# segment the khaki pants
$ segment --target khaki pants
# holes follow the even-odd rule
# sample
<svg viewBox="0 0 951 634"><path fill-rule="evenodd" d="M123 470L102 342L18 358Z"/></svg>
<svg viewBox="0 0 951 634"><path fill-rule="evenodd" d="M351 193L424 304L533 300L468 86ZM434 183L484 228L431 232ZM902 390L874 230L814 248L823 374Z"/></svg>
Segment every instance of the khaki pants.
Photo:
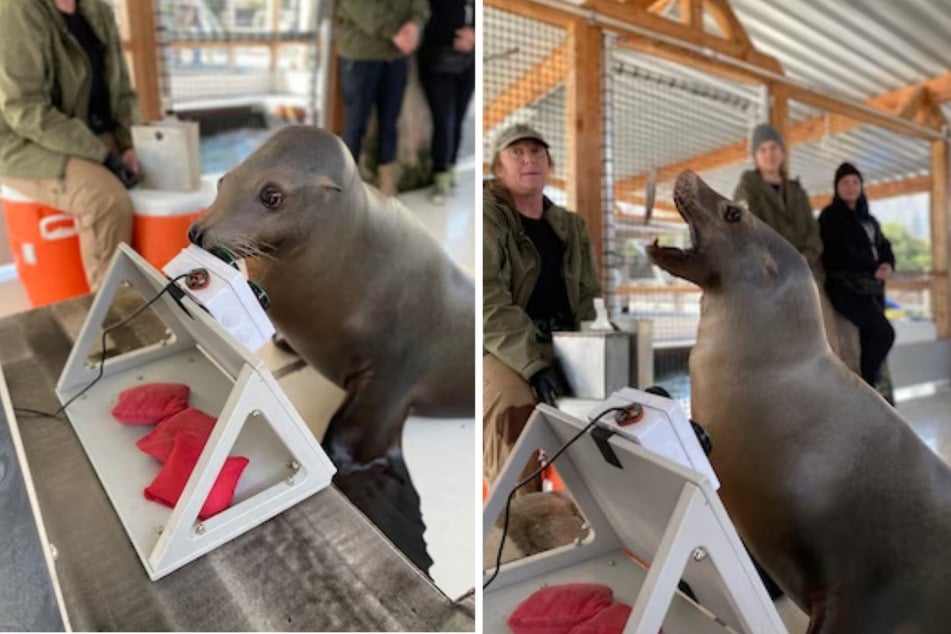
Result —
<svg viewBox="0 0 951 634"><path fill-rule="evenodd" d="M102 282L114 252L120 242L131 243L132 235L133 205L127 191L115 175L102 165L76 158L69 158L64 179L38 179L4 178L3 183L22 194L43 204L62 210L78 219L80 247L86 277L91 290L96 290ZM103 139L111 149L115 149L115 142L110 135L103 135Z"/></svg>
<svg viewBox="0 0 951 634"><path fill-rule="evenodd" d="M530 385L521 376L495 357L491 354L483 356L483 466L485 479L491 485L499 475L536 405L536 400ZM527 484L519 490L517 495L541 490L541 477L534 482ZM535 455L522 472L520 479L528 476L541 465Z"/></svg>

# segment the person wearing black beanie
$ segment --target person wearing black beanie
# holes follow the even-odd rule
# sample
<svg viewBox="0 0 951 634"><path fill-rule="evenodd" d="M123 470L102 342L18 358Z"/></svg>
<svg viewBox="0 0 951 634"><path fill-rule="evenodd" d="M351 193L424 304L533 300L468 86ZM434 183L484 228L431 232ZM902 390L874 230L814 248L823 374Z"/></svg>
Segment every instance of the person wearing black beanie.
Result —
<svg viewBox="0 0 951 634"><path fill-rule="evenodd" d="M836 169L834 185L835 192L832 202L822 210L819 219L820 231L823 242L822 262L826 273L826 291L835 309L856 325L859 331L861 350L860 368L863 379L874 387L885 359L894 342L895 332L885 316L885 282L893 272L895 261L890 242L883 236L878 222L869 212L867 199L864 192L862 175L854 165L845 161Z"/></svg>

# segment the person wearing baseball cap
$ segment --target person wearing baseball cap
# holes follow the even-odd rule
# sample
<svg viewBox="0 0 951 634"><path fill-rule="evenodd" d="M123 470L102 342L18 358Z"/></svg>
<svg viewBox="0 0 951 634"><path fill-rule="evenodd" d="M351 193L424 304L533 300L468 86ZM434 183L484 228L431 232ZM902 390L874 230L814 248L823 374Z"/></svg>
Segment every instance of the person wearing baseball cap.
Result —
<svg viewBox="0 0 951 634"><path fill-rule="evenodd" d="M567 382L554 360L551 344L553 331L578 331L581 320L595 319L594 298L600 294L599 279L589 235L583 218L553 203L544 193L553 165L548 140L529 125L519 124L503 129L495 139L490 167L493 178L485 183L483 203L483 328L484 332L483 385L483 468L489 483L497 477L537 402L555 403L556 398L570 394ZM539 466L534 460L525 470L524 477ZM540 490L540 479L522 490Z"/></svg>
<svg viewBox="0 0 951 634"><path fill-rule="evenodd" d="M868 384L875 387L884 361L894 342L895 332L885 315L885 282L893 272L895 260L889 241L884 236L877 220L870 214L867 199L864 193L862 175L853 164L841 163L835 174L834 184L835 192L832 202L821 211L819 222L824 247L822 260L826 275L826 291L833 307L859 329L861 375Z"/></svg>
<svg viewBox="0 0 951 634"><path fill-rule="evenodd" d="M755 215L768 224L794 246L806 259L817 278L821 279L820 259L822 250L822 243L817 222L814 217L809 197L798 181L788 177L786 148L782 137L776 129L767 123L756 125L751 137L750 148L755 168L744 172L733 196L735 202L743 204Z"/></svg>

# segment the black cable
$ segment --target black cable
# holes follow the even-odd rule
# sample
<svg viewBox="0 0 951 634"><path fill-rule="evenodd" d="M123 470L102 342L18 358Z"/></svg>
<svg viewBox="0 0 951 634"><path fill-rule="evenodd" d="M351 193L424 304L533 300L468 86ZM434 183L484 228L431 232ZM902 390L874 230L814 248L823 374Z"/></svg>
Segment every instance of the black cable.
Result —
<svg viewBox="0 0 951 634"><path fill-rule="evenodd" d="M126 324L136 317L174 287L178 281L193 274L195 269L171 279L153 298L137 309L130 315L113 325L103 329L101 339L101 353L97 377L60 407L55 413L49 413L27 408L13 407L14 413L29 414L34 417L57 418L73 402L94 386L102 377L104 373L104 363L106 359L106 334Z"/></svg>
<svg viewBox="0 0 951 634"><path fill-rule="evenodd" d="M593 419L579 432L561 447L541 466L528 476L516 484L508 494L504 515L502 534L499 545L493 574L483 585L483 591L492 583L499 573L505 540L508 532L510 513L510 508L515 492L541 474L544 469L553 464L558 457L570 446L588 431L607 414L613 412L628 412L631 405L622 407L612 407L603 411Z"/></svg>

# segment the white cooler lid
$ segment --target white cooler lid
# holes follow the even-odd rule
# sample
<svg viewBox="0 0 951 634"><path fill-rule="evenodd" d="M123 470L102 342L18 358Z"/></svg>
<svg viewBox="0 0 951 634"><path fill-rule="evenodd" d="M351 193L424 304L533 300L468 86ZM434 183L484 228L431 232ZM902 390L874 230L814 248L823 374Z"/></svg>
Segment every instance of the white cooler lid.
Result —
<svg viewBox="0 0 951 634"><path fill-rule="evenodd" d="M0 199L16 202L38 202L33 199L13 189L6 185L2 185L0 188Z"/></svg>
<svg viewBox="0 0 951 634"><path fill-rule="evenodd" d="M195 213L211 205L216 196L217 190L216 183L202 178L200 190L188 192L151 190L137 187L129 191L135 214L147 216L174 216Z"/></svg>

